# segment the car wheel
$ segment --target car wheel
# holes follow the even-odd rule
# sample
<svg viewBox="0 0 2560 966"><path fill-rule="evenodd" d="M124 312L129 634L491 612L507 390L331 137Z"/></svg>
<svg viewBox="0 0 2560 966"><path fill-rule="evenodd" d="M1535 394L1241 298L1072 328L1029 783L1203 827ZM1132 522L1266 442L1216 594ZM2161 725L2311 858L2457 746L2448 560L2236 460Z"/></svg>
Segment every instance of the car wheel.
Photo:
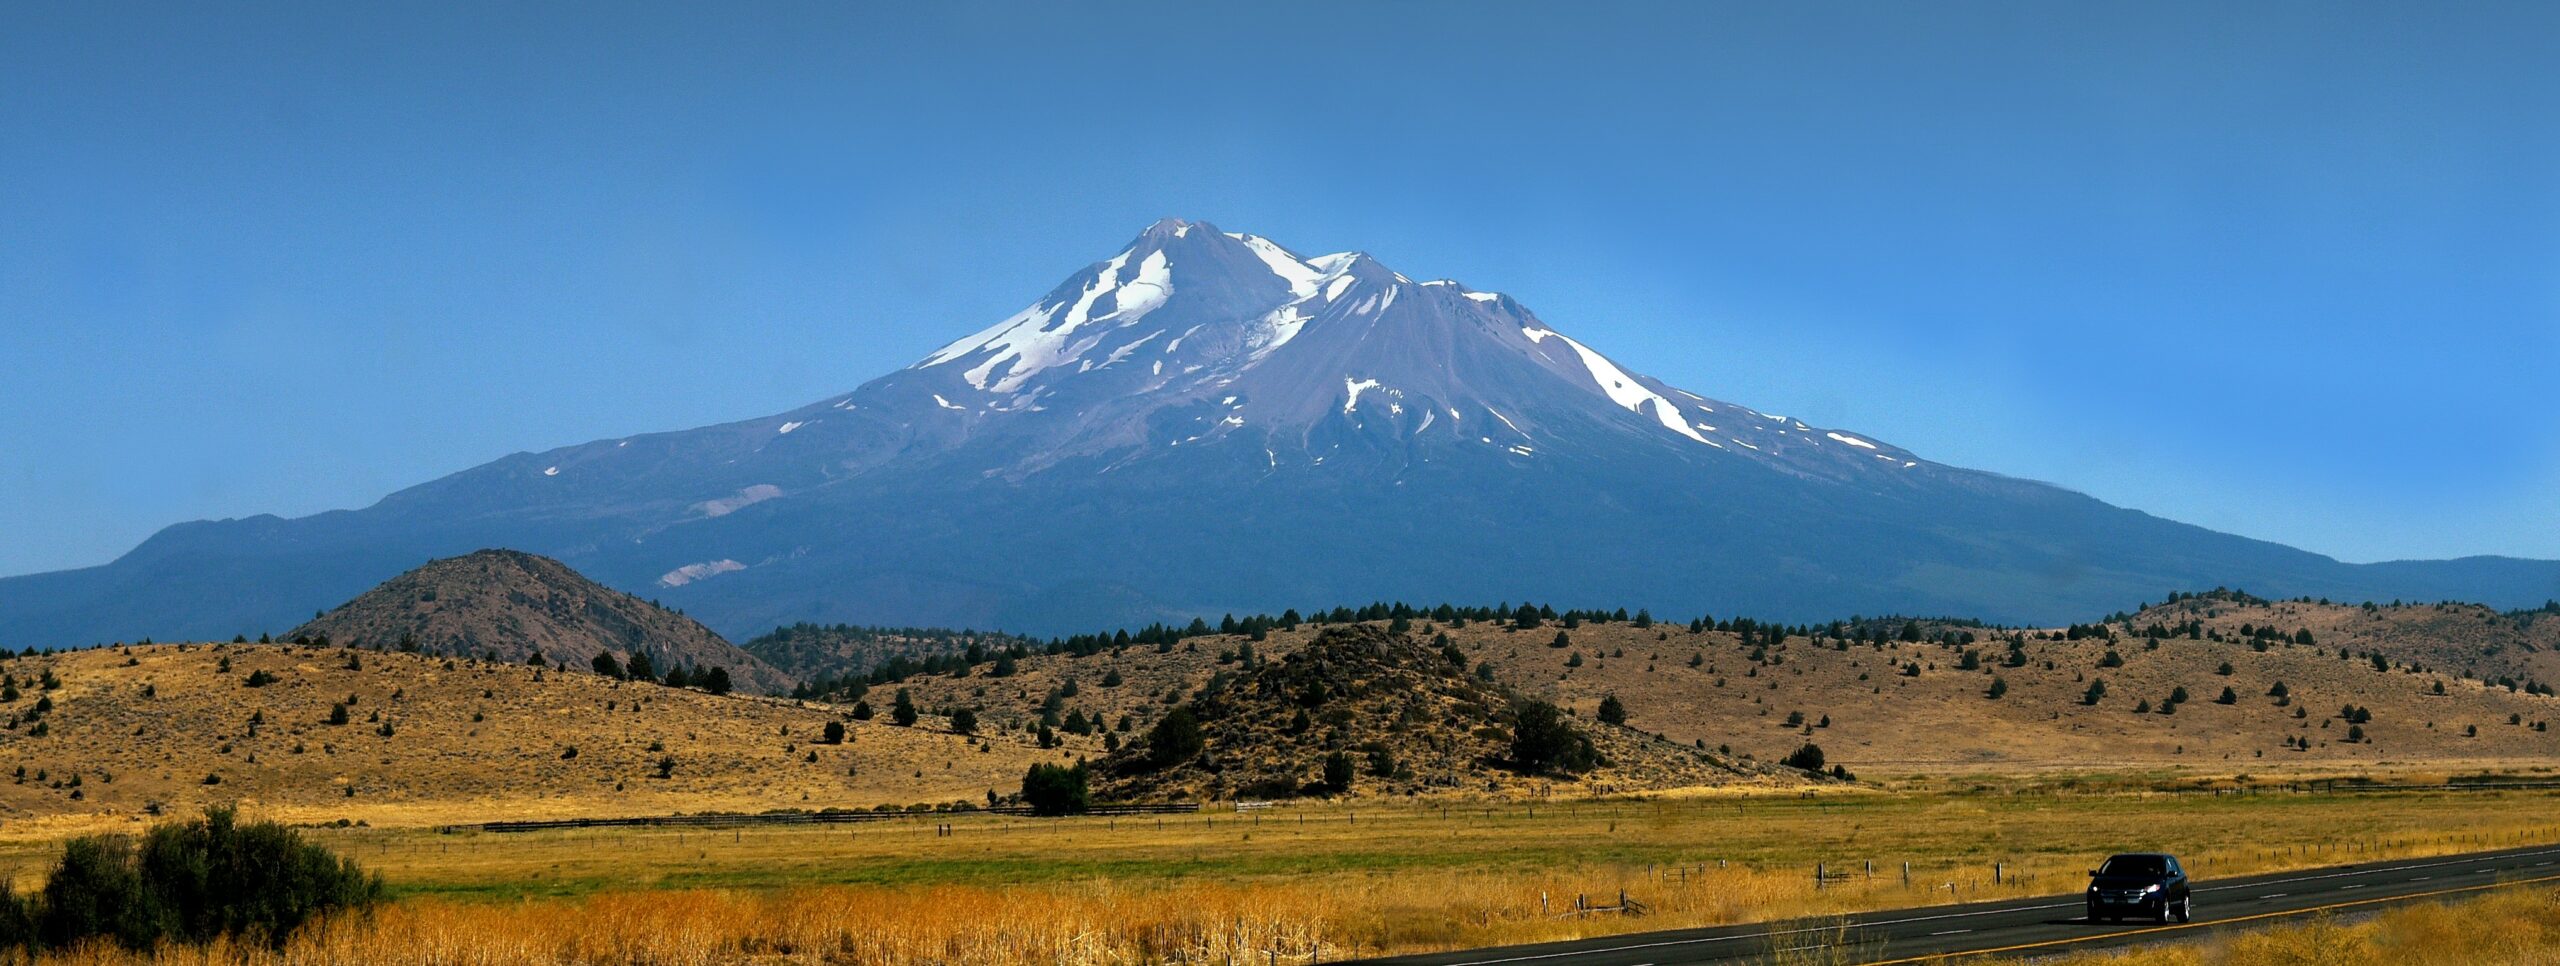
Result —
<svg viewBox="0 0 2560 966"><path fill-rule="evenodd" d="M2176 916L2178 922L2185 923L2193 921L2192 896L2182 897L2178 904Z"/></svg>

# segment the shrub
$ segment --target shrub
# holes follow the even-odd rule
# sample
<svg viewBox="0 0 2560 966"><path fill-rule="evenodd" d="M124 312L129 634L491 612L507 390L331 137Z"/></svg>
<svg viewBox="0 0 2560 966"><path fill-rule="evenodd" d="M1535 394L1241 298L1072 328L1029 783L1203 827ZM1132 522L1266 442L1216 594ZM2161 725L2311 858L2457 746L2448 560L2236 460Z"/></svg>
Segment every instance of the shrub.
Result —
<svg viewBox="0 0 2560 966"><path fill-rule="evenodd" d="M1149 763L1159 769L1182 764L1198 756L1205 749L1205 741L1197 715L1189 707L1176 707L1165 715L1150 731L1147 737Z"/></svg>
<svg viewBox="0 0 2560 966"><path fill-rule="evenodd" d="M1080 813L1087 810L1090 804L1087 766L1080 760L1074 767L1045 763L1034 763L1027 771L1021 788L1021 799L1038 815L1054 816Z"/></svg>
<svg viewBox="0 0 2560 966"><path fill-rule="evenodd" d="M846 733L845 727L841 721L828 721L824 727L823 732L823 743L830 744L842 744Z"/></svg>
<svg viewBox="0 0 2560 966"><path fill-rule="evenodd" d="M1818 773L1822 771L1826 762L1826 756L1822 749L1816 744L1808 742L1781 760L1781 764L1806 771Z"/></svg>
<svg viewBox="0 0 2560 966"><path fill-rule="evenodd" d="M214 808L200 820L157 826L137 844L119 835L72 839L40 898L32 918L37 936L47 946L64 947L92 937L109 937L131 949L144 949L164 940L200 943L229 934L281 947L294 930L313 917L336 910L368 907L382 899L382 881L277 822L240 824L230 808Z"/></svg>
<svg viewBox="0 0 2560 966"><path fill-rule="evenodd" d="M1391 749L1382 743L1373 742L1364 747L1367 758L1367 769L1371 775L1382 778L1389 778L1395 775L1399 767Z"/></svg>
<svg viewBox="0 0 2560 966"><path fill-rule="evenodd" d="M261 669L252 671L244 680L244 686L252 688L258 688L277 682L279 677L265 670Z"/></svg>
<svg viewBox="0 0 2560 966"><path fill-rule="evenodd" d="M951 731L964 735L974 733L977 727L977 717L972 709L963 708L953 712L949 719Z"/></svg>
<svg viewBox="0 0 2560 966"><path fill-rule="evenodd" d="M1604 696L1598 707L1596 717L1601 722L1614 725L1625 725L1627 713L1623 702L1613 694Z"/></svg>
<svg viewBox="0 0 2560 966"><path fill-rule="evenodd" d="M1349 790L1355 774L1355 767L1350 755L1337 751L1328 754L1322 763L1322 786L1328 794L1339 794Z"/></svg>
<svg viewBox="0 0 2560 966"><path fill-rule="evenodd" d="M1591 742L1572 727L1560 709L1549 703L1532 699L1519 702L1513 708L1515 721L1511 749L1515 765L1532 774L1551 771L1570 773L1585 771L1598 764L1598 755Z"/></svg>

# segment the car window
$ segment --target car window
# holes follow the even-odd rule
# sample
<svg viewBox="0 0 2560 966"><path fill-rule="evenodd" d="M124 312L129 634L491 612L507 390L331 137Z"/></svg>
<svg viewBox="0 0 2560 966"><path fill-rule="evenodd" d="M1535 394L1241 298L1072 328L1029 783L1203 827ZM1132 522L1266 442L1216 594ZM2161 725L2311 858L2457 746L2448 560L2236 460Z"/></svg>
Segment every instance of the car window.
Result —
<svg viewBox="0 0 2560 966"><path fill-rule="evenodd" d="M2139 856L2130 855L2111 857L2100 868L2100 875L2117 876L2156 876L2166 874L2167 860L2160 856Z"/></svg>

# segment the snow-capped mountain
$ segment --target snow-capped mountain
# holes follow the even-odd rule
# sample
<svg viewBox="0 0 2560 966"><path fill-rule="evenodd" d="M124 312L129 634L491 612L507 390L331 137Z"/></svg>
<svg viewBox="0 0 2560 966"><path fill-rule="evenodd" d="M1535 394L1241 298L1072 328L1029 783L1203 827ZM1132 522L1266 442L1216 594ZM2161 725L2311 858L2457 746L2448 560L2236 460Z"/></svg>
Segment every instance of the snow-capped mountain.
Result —
<svg viewBox="0 0 2560 966"><path fill-rule="evenodd" d="M2083 620L2174 590L2227 584L2285 596L2461 598L2522 605L2560 595L2560 564L2492 559L2362 566L2149 517L2045 485L1942 465L1850 429L1821 427L1671 387L1607 357L1507 296L1446 280L1415 281L1362 252L1304 256L1270 239L1167 219L1007 318L849 392L763 419L523 453L393 494L366 510L173 526L108 567L0 580L0 644L67 644L119 638L222 635L280 627L430 558L498 545L554 556L611 585L662 598L732 636L796 620L992 626L1043 633L1140 621L1373 600L1534 600L1811 620L1857 613L1922 612L2011 621Z"/></svg>

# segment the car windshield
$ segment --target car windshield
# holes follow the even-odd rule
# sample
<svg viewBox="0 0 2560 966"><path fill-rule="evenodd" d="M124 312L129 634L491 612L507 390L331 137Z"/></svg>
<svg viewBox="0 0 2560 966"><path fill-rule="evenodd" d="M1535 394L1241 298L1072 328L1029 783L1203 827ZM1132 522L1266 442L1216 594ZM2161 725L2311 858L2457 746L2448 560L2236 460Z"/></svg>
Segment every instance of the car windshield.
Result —
<svg viewBox="0 0 2560 966"><path fill-rule="evenodd" d="M2161 856L2126 855L2109 858L2101 868L2098 874L2108 876L2157 876L2166 874L2167 860Z"/></svg>

